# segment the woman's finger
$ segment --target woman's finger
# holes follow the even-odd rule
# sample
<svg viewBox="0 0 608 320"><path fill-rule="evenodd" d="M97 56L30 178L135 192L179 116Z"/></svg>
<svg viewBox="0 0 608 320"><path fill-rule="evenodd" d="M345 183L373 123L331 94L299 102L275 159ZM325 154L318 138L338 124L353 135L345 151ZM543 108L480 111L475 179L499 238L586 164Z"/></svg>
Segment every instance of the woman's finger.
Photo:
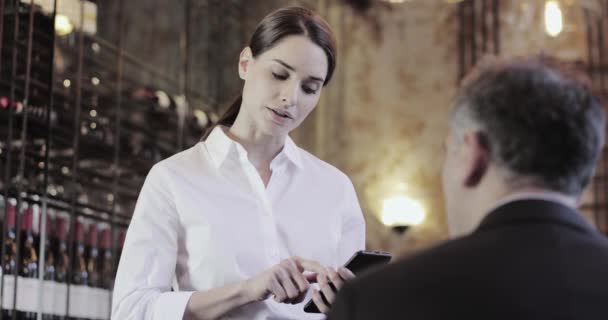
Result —
<svg viewBox="0 0 608 320"><path fill-rule="evenodd" d="M331 268L328 268L328 276L329 280L333 285L335 290L339 290L343 285L344 284L344 280L341 277L336 271Z"/></svg>
<svg viewBox="0 0 608 320"><path fill-rule="evenodd" d="M319 310L321 312L325 314L329 313L330 308L329 307L323 300L319 291L315 290L314 289L312 296L313 301Z"/></svg>
<svg viewBox="0 0 608 320"><path fill-rule="evenodd" d="M304 276L309 283L315 283L317 282L317 278L318 274L316 273L304 273Z"/></svg>
<svg viewBox="0 0 608 320"><path fill-rule="evenodd" d="M326 274L327 272L326 268L322 265L319 263L313 260L309 260L301 258L297 258L304 270L314 272L320 274Z"/></svg>
<svg viewBox="0 0 608 320"><path fill-rule="evenodd" d="M341 278L346 281L350 280L355 278L355 277L354 273L347 268L343 267L339 267L341 268L338 268L338 272Z"/></svg>
<svg viewBox="0 0 608 320"><path fill-rule="evenodd" d="M301 294L301 292L305 292L307 291L309 287L309 283L305 277L302 273L303 269L299 268L294 260L290 259L286 260L286 265L289 269L291 277L296 287Z"/></svg>
<svg viewBox="0 0 608 320"><path fill-rule="evenodd" d="M327 277L325 276L319 275L318 280L318 282L320 290L323 294L323 295L326 299L327 303L331 304L331 303L335 298L335 292L336 292L334 288Z"/></svg>
<svg viewBox="0 0 608 320"><path fill-rule="evenodd" d="M296 287L293 281L291 273L288 267L282 265L277 269L279 283L280 283L286 295L285 301L288 302L298 297L300 292Z"/></svg>
<svg viewBox="0 0 608 320"><path fill-rule="evenodd" d="M283 287L279 281L278 276L274 273L271 279L271 284L270 288L274 296L274 300L277 302L282 302L286 299L287 295L283 288Z"/></svg>

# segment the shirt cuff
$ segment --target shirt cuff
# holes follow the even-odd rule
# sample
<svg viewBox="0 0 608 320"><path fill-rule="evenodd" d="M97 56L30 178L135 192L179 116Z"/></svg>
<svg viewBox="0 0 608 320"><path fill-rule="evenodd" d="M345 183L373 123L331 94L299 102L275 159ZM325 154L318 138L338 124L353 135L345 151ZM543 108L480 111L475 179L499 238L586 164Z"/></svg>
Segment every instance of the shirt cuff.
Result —
<svg viewBox="0 0 608 320"><path fill-rule="evenodd" d="M154 305L154 315L153 319L174 319L179 320L183 319L187 304L191 297L194 292L190 291L191 292L166 292L161 294L157 299Z"/></svg>

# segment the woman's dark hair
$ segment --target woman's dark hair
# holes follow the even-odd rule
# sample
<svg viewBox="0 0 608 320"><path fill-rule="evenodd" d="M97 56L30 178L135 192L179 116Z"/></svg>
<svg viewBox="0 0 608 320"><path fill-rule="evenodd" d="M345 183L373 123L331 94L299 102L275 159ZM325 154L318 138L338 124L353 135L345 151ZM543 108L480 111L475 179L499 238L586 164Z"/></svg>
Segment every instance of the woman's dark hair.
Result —
<svg viewBox="0 0 608 320"><path fill-rule="evenodd" d="M249 45L254 58L275 46L279 41L288 36L297 35L302 35L307 37L314 43L323 49L327 57L328 63L328 68L324 83L324 87L331 79L336 65L336 41L333 33L327 22L316 13L308 9L300 7L287 7L275 11L266 16L258 25L251 38ZM232 126L239 112L242 101L242 96L239 96L230 106L215 124L209 128L203 136L204 141L216 125Z"/></svg>

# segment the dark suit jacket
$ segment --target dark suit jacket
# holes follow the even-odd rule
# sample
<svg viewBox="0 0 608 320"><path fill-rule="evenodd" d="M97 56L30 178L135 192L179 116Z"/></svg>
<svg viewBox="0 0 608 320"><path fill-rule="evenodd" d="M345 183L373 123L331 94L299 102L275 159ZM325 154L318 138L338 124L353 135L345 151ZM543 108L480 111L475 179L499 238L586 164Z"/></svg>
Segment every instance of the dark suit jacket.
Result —
<svg viewBox="0 0 608 320"><path fill-rule="evenodd" d="M510 319L557 319L608 320L608 240L588 225L577 212L560 204L541 200L521 200L506 204L490 213L472 234L443 244L414 256L388 265L351 281L342 288L327 320L390 319L426 320L443 319L484 319L491 320Z"/></svg>

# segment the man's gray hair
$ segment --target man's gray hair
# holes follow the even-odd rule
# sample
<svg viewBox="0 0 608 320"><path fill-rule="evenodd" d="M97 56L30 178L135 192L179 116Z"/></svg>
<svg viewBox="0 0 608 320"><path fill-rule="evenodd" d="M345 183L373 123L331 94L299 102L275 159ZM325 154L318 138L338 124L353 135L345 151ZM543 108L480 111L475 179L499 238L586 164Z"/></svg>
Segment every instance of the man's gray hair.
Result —
<svg viewBox="0 0 608 320"><path fill-rule="evenodd" d="M580 195L592 176L604 143L605 115L599 100L594 96L584 74L545 58L537 58L485 61L480 65L465 79L454 100L450 117L450 125L457 134L467 130L474 130L480 133L494 163L509 172L513 184L522 181L533 181L540 186L574 196Z"/></svg>

